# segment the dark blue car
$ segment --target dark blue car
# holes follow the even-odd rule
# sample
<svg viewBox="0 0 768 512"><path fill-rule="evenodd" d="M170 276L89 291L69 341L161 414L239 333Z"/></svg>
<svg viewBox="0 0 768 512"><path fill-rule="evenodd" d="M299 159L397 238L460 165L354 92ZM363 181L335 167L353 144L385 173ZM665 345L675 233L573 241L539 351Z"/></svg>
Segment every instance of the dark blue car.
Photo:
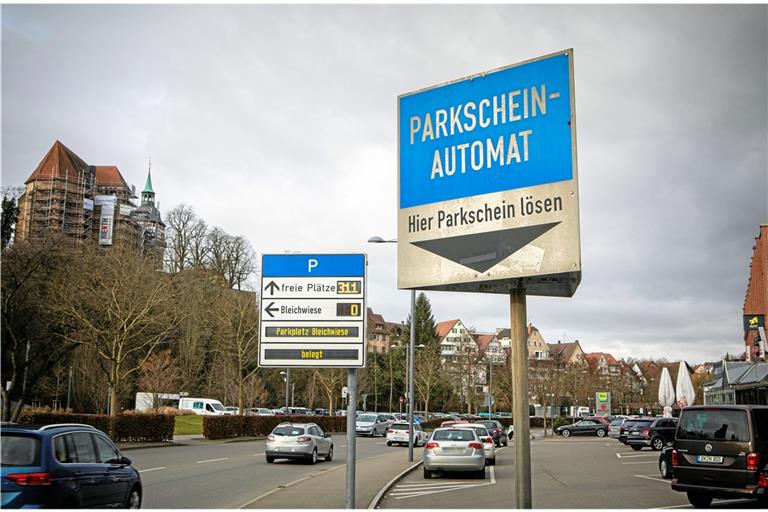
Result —
<svg viewBox="0 0 768 512"><path fill-rule="evenodd" d="M142 496L141 480L138 473L131 465L131 461L122 455L106 434L91 426L78 424L59 424L43 426L21 425L3 425L0 431L1 461L2 465L1 508L56 508L111 507L140 508Z"/></svg>

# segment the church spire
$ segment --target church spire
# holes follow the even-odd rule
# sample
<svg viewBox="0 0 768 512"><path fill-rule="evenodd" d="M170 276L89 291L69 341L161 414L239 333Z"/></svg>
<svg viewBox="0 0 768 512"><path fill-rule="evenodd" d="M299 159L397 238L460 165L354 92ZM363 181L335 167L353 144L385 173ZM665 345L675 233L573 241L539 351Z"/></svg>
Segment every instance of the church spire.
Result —
<svg viewBox="0 0 768 512"><path fill-rule="evenodd" d="M141 205L150 204L154 206L154 198L155 194L153 190L151 176L151 156L148 163L148 174L144 189L141 194Z"/></svg>

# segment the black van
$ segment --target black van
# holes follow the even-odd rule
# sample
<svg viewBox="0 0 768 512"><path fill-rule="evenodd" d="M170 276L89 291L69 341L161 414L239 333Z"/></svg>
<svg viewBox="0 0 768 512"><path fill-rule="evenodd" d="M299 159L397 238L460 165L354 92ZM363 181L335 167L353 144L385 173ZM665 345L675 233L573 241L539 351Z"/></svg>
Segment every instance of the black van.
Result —
<svg viewBox="0 0 768 512"><path fill-rule="evenodd" d="M678 423L672 456L674 476L672 487L675 491L686 492L690 503L696 508L707 508L714 498L750 498L759 500L760 506L768 506L768 406L729 405L725 406L697 406L683 409Z"/></svg>

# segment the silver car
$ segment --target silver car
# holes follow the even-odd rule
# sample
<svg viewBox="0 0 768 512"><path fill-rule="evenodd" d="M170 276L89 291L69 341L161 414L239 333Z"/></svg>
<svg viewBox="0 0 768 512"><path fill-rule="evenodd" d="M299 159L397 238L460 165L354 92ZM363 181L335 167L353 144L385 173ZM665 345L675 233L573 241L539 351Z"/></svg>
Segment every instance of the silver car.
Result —
<svg viewBox="0 0 768 512"><path fill-rule="evenodd" d="M496 451L495 444L492 437L487 428L484 424L474 423L467 423L465 424L458 424L453 426L458 427L465 427L472 428L478 436L483 444L486 460L486 465L488 466L495 465L496 455Z"/></svg>
<svg viewBox="0 0 768 512"><path fill-rule="evenodd" d="M356 419L356 433L373 437L386 435L389 424L387 415L376 413L364 413L358 415Z"/></svg>
<svg viewBox="0 0 768 512"><path fill-rule="evenodd" d="M324 433L316 423L301 423L294 424L286 422L279 424L266 438L266 462L273 463L276 458L297 459L308 460L312 465L317 462L318 458L323 457L325 461L331 461L333 456L333 443L330 434Z"/></svg>
<svg viewBox="0 0 768 512"><path fill-rule="evenodd" d="M409 430L407 422L398 421L390 423L386 434L387 440L387 446L392 446L393 444L404 445L408 446L409 438ZM426 445L428 435L419 424L414 424L414 446Z"/></svg>
<svg viewBox="0 0 768 512"><path fill-rule="evenodd" d="M424 478L429 480L434 472L455 471L472 471L477 478L485 478L485 451L482 443L474 429L466 427L437 428L425 446L423 457L423 464Z"/></svg>

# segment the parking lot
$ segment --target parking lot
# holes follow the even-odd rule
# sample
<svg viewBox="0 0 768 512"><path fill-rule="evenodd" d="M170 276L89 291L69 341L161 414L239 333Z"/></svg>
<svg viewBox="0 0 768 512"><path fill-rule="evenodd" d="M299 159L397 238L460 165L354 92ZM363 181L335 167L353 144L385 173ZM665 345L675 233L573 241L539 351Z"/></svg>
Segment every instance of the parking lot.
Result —
<svg viewBox="0 0 768 512"><path fill-rule="evenodd" d="M569 439L553 438L531 441L533 508L691 508L685 494L671 490L670 481L661 479L658 470L658 453L647 448L635 451L613 439L589 437L573 437ZM420 470L414 471L395 485L380 504L380 508L515 508L514 461L514 446L498 450L496 466L487 467L485 481L475 480L468 475L448 474L428 480L424 479ZM713 508L758 508L754 502L742 500L715 500Z"/></svg>

